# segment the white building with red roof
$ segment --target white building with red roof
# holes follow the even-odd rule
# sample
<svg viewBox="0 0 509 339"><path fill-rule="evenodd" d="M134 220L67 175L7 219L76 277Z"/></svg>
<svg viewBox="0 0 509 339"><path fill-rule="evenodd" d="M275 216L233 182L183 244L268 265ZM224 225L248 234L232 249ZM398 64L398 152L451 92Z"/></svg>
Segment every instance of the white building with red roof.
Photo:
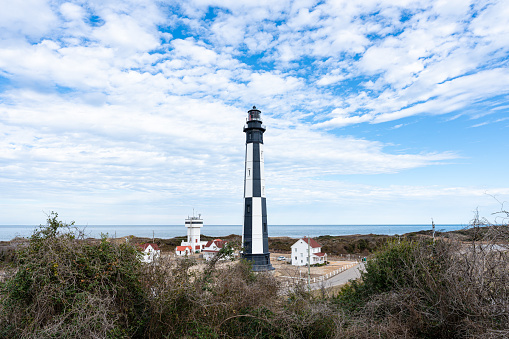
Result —
<svg viewBox="0 0 509 339"><path fill-rule="evenodd" d="M297 266L303 266L308 264L308 258L310 258L310 265L318 264L322 264L327 262L327 254L322 252L322 247L315 239L305 237L300 239L295 243L291 247L291 261L292 265Z"/></svg>
<svg viewBox="0 0 509 339"><path fill-rule="evenodd" d="M193 253L192 248L191 246L182 246L182 245L176 247L175 252L177 256L185 256L189 255Z"/></svg>
<svg viewBox="0 0 509 339"><path fill-rule="evenodd" d="M207 242L200 240L200 230L203 226L203 221L201 218L201 214L198 215L198 217L194 216L194 209L193 211L193 216L185 219L185 225L187 229L187 241L182 241L181 246L177 246L176 251L176 255L180 256L183 255L188 255L192 253L198 253L202 251ZM185 248L189 247L189 251Z"/></svg>
<svg viewBox="0 0 509 339"><path fill-rule="evenodd" d="M202 249L203 258L208 261L212 259L227 243L227 241L224 241L220 239L215 239L207 242L203 250Z"/></svg>
<svg viewBox="0 0 509 339"><path fill-rule="evenodd" d="M137 244L137 246L140 250L142 252L143 256L141 260L146 263L150 263L159 258L160 256L160 250L157 244L153 243L147 243L143 244Z"/></svg>

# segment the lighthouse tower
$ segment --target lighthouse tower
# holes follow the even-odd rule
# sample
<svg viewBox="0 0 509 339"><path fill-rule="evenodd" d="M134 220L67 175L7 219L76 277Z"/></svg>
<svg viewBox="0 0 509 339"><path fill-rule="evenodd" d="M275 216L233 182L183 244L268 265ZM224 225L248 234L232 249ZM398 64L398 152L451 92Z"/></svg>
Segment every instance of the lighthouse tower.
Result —
<svg viewBox="0 0 509 339"><path fill-rule="evenodd" d="M268 233L265 189L263 144L263 134L265 131L265 127L262 123L260 111L254 106L248 113L247 122L243 129L246 134L245 170L244 185L244 210L243 245L244 249L243 258L252 262L253 271L266 271L274 269L270 262L270 254L268 248Z"/></svg>

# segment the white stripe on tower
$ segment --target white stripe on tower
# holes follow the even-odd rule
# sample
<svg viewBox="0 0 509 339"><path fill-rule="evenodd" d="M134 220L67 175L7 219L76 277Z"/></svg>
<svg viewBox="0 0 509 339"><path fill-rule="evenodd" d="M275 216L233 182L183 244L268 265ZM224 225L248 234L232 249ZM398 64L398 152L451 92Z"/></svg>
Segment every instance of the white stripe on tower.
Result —
<svg viewBox="0 0 509 339"><path fill-rule="evenodd" d="M253 197L252 203L253 207L252 214L252 254L264 254L263 247L263 241L262 218L262 204L261 197Z"/></svg>
<svg viewBox="0 0 509 339"><path fill-rule="evenodd" d="M245 169L245 192L244 197L252 197L253 195L253 143L250 143L246 145Z"/></svg>

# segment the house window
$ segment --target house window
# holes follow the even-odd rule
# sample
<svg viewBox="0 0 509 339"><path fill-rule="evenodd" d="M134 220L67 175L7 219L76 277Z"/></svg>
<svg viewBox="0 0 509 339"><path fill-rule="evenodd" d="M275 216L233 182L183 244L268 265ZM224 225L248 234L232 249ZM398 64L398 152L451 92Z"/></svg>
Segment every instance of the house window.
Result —
<svg viewBox="0 0 509 339"><path fill-rule="evenodd" d="M303 257L303 253L300 253L301 257Z"/></svg>
<svg viewBox="0 0 509 339"><path fill-rule="evenodd" d="M297 252L297 248L295 248L295 252Z"/></svg>
<svg viewBox="0 0 509 339"><path fill-rule="evenodd" d="M296 255L295 258L296 261L298 259Z"/></svg>

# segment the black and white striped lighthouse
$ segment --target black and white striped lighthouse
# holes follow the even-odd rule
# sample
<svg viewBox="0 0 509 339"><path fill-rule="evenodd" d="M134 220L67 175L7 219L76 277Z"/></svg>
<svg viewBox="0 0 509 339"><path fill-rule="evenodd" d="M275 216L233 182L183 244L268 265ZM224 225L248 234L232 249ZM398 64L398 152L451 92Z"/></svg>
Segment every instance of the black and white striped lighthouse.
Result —
<svg viewBox="0 0 509 339"><path fill-rule="evenodd" d="M244 201L243 252L243 258L252 262L252 267L253 271L266 271L274 269L270 262L270 254L268 248L268 232L265 188L264 167L263 134L265 131L265 127L262 123L260 110L253 106L253 109L249 110L246 124L243 129L246 134L245 170L244 183Z"/></svg>

